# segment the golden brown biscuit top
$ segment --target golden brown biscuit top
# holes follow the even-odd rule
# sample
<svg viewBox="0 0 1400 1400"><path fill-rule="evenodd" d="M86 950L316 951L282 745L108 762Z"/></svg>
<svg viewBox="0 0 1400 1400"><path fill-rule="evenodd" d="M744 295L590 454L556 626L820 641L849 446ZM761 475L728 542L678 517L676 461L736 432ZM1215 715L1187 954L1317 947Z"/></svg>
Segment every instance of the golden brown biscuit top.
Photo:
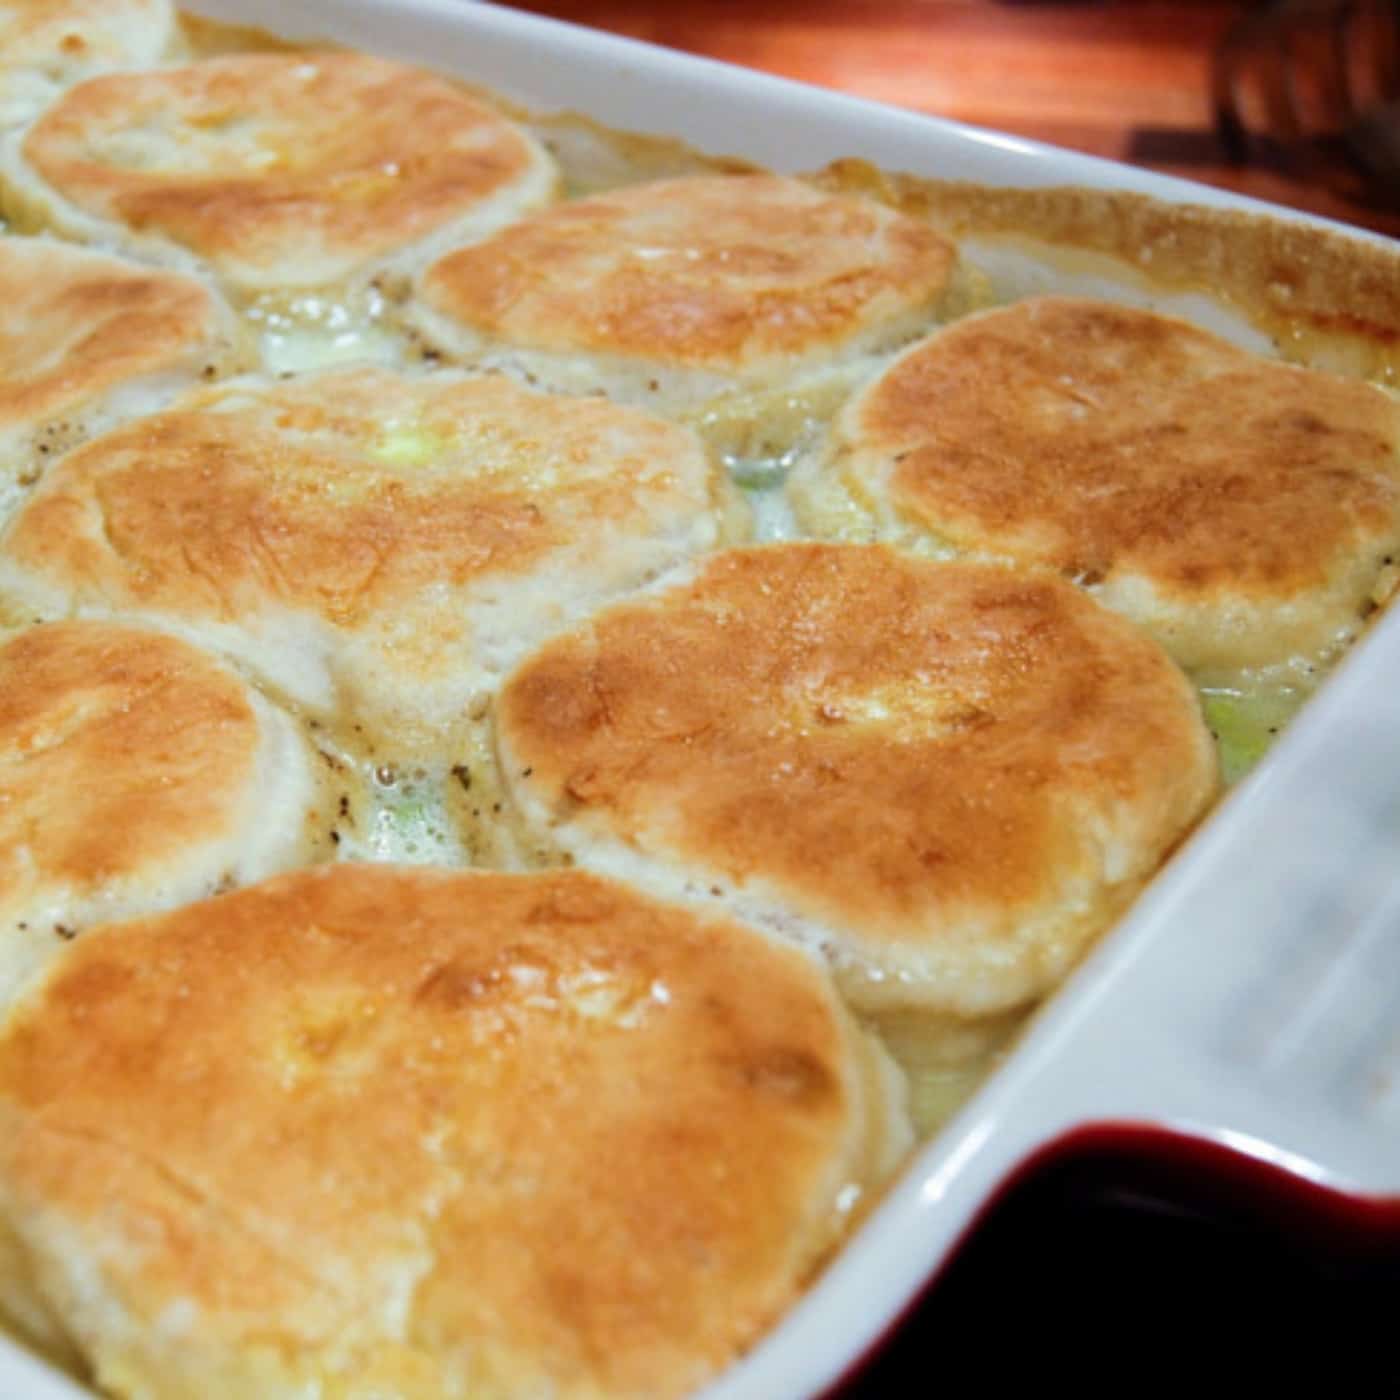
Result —
<svg viewBox="0 0 1400 1400"><path fill-rule="evenodd" d="M733 884L775 888L800 912L884 945L936 943L959 919L990 924L989 941L1017 940L1017 919L1042 909L1102 860L1101 842L1120 840L1130 853L1119 878L1141 878L1197 816L1214 787L1214 761L1194 696L1164 653L1122 621L1059 579L977 564L931 563L879 546L791 544L714 555L693 584L607 609L588 627L549 642L509 678L497 709L499 727L526 786L568 821L592 821L644 852L720 873Z"/></svg>
<svg viewBox="0 0 1400 1400"><path fill-rule="evenodd" d="M82 895L165 866L191 845L225 836L243 806L260 747L260 725L239 678L193 647L164 634L93 622L66 622L33 627L0 646L0 911L12 911L60 890Z"/></svg>
<svg viewBox="0 0 1400 1400"><path fill-rule="evenodd" d="M89 70L93 67L153 60L168 37L173 17L169 0L0 0L0 69L27 65L60 72Z"/></svg>
<svg viewBox="0 0 1400 1400"><path fill-rule="evenodd" d="M176 367L214 335L221 321L212 294L193 278L152 270L44 240L0 239L0 426L41 422L125 381Z"/></svg>
<svg viewBox="0 0 1400 1400"><path fill-rule="evenodd" d="M420 69L358 54L235 55L176 68L103 76L71 90L37 121L23 141L23 155L47 182L78 207L140 233L156 233L188 249L242 282L325 283L366 260L422 238L548 162L520 129L452 84Z"/></svg>
<svg viewBox="0 0 1400 1400"><path fill-rule="evenodd" d="M1340 557L1395 529L1400 516L1400 407L1374 386L1261 358L1179 320L1106 302L1045 296L956 323L907 353L853 405L844 422L845 468L859 488L872 465L894 463L888 487L897 509L958 547L987 549L1097 583L1124 572L1147 575L1160 589L1199 598L1230 589L1278 598L1322 582Z"/></svg>
<svg viewBox="0 0 1400 1400"><path fill-rule="evenodd" d="M288 1356L317 1347L366 1361L379 1341L468 1366L473 1393L667 1396L687 1392L778 1315L828 1242L853 1127L852 1029L811 961L730 924L709 921L576 872L516 875L341 866L299 873L161 916L93 931L9 1024L0 1047L0 1171L12 1202L62 1215L89 1252L90 1266L161 1347L157 1321L185 1307L192 1344L271 1346Z"/></svg>
<svg viewBox="0 0 1400 1400"><path fill-rule="evenodd" d="M385 370L352 368L282 382L236 383L193 396L175 410L135 422L78 449L60 462L14 520L3 544L8 557L84 600L219 621L249 620L272 608L302 609L351 630L429 588L455 589L525 573L552 553L605 543L628 530L662 532L708 511L711 469L696 438L674 424L600 400L534 394L499 376L407 378Z"/></svg>
<svg viewBox="0 0 1400 1400"><path fill-rule="evenodd" d="M686 177L621 189L553 208L441 260L424 275L422 292L430 306L482 333L524 346L550 350L589 349L680 366L741 369L755 360L831 347L889 316L932 303L947 285L954 257L953 247L926 225L859 198L821 194L797 180L768 175Z"/></svg>

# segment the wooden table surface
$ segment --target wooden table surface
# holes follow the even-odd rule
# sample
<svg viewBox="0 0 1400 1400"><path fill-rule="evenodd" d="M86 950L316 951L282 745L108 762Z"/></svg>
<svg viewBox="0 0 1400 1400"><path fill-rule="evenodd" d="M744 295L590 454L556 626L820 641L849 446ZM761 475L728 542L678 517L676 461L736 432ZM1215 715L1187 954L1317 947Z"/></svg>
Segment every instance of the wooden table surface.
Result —
<svg viewBox="0 0 1400 1400"><path fill-rule="evenodd" d="M521 0L520 8L910 108L1027 136L1210 183L1400 236L1400 211L1389 212L1341 198L1320 181L1308 181L1276 168L1230 165L1214 135L1209 92L1210 57L1217 43L1248 6L1233 0L1082 0L1080 4L1033 0L747 0Z"/></svg>

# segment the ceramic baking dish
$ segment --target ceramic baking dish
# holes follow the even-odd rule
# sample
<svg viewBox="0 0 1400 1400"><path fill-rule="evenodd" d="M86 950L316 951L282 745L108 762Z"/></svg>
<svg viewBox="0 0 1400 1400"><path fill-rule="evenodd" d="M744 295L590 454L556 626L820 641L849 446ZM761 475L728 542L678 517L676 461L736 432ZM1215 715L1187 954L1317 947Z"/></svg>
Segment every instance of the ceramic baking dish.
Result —
<svg viewBox="0 0 1400 1400"><path fill-rule="evenodd" d="M1125 1131L1191 1139L1286 1177L1314 1198L1395 1226L1400 1202L1400 861L1400 613L1394 610L1357 646L1264 762L1230 797L1042 1012L1000 1069L921 1153L804 1299L755 1351L705 1392L706 1400L793 1400L820 1395L852 1370L922 1288L997 1191L1026 1164L1065 1144ZM327 39L458 74L541 111L576 110L616 128L676 137L698 148L789 171L811 170L840 157L861 157L886 170L1000 186L1073 186L1137 191L1170 202L1265 211L1266 206L1210 189L1032 143L906 113L465 0L198 0L185 9L299 39ZM88 1393L0 1339L0 1396L54 1400Z"/></svg>

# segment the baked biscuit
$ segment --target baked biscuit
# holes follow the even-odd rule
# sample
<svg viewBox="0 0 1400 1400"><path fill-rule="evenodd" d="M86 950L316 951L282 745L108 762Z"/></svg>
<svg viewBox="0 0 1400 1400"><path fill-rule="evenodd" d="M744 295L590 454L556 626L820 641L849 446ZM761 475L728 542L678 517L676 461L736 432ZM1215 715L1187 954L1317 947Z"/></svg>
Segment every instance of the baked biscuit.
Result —
<svg viewBox="0 0 1400 1400"><path fill-rule="evenodd" d="M1048 568L1075 580L1150 631L1188 670L1208 676L1329 655L1357 633L1383 565L1400 547L1400 405L1380 388L1252 355L1183 321L1113 303L1045 296L969 318L909 349L843 411L830 458L794 481L794 497L804 524L823 533L855 527L907 545Z"/></svg>
<svg viewBox="0 0 1400 1400"><path fill-rule="evenodd" d="M72 238L124 247L156 260L209 268L241 292L330 285L410 249L420 254L482 235L552 197L557 177L551 159L525 132L457 86L423 70L359 54L244 54L164 69L110 75L79 84L46 111L7 155L5 172L10 214L28 227L48 226Z"/></svg>
<svg viewBox="0 0 1400 1400"><path fill-rule="evenodd" d="M283 1397L392 1395L402 1400L682 1396L713 1375L781 1314L839 1238L856 1199L878 1184L908 1141L897 1072L842 1008L819 964L736 925L694 915L576 871L517 876L340 865L296 874L166 915L92 931L7 1023L0 1045L0 1212L28 1259L27 1279L8 1288L32 1327L72 1337L104 1389L115 1396Z"/></svg>
<svg viewBox="0 0 1400 1400"><path fill-rule="evenodd" d="M170 0L4 0L0 5L0 124L9 125L29 118L62 88L107 69L154 64L164 56L175 32L175 15Z"/></svg>
<svg viewBox="0 0 1400 1400"><path fill-rule="evenodd" d="M69 447L121 419L156 410L196 382L248 368L255 355L249 337L230 309L197 280L42 239L0 238L0 522L7 517L46 464Z"/></svg>
<svg viewBox="0 0 1400 1400"><path fill-rule="evenodd" d="M446 733L533 644L599 602L638 585L721 538L713 496L722 486L697 437L672 423L604 401L537 394L503 378L446 372L415 378L363 367L289 380L236 380L86 444L56 465L0 539L0 581L43 616L79 611L160 616L245 659L301 703L326 714L347 708L391 738L397 750L442 751Z"/></svg>
<svg viewBox="0 0 1400 1400"><path fill-rule="evenodd" d="M829 953L847 996L866 1012L920 1009L954 1018L987 1017L1030 1002L1052 988L1201 816L1216 787L1215 756L1190 685L1155 644L1063 581L983 564L927 562L883 547L802 543L726 551L704 563L693 582L615 605L539 650L506 681L494 713L502 762L522 811L577 861L678 897L715 898L752 921Z"/></svg>
<svg viewBox="0 0 1400 1400"><path fill-rule="evenodd" d="M86 924L194 899L309 859L316 826L317 789L304 744L293 723L215 659L167 634L98 622L77 621L35 626L0 645L0 1004L8 999L17 983Z"/></svg>
<svg viewBox="0 0 1400 1400"><path fill-rule="evenodd" d="M751 387L898 342L927 327L951 282L955 250L928 225L861 198L820 193L796 179L758 174L690 176L622 188L548 209L433 264L420 279L416 322L429 339L454 356L516 368L555 388L597 392L657 407L679 408L736 387Z"/></svg>

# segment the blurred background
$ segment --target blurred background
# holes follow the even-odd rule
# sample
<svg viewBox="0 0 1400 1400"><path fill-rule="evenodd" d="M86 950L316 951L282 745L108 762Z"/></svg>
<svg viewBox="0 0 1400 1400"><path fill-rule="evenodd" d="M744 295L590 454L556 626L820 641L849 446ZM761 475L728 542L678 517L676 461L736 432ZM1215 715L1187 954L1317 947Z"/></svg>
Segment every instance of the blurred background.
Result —
<svg viewBox="0 0 1400 1400"><path fill-rule="evenodd" d="M531 0L512 6L910 108L1039 139L1211 183L1390 234L1400 236L1400 0L997 0Z"/></svg>

